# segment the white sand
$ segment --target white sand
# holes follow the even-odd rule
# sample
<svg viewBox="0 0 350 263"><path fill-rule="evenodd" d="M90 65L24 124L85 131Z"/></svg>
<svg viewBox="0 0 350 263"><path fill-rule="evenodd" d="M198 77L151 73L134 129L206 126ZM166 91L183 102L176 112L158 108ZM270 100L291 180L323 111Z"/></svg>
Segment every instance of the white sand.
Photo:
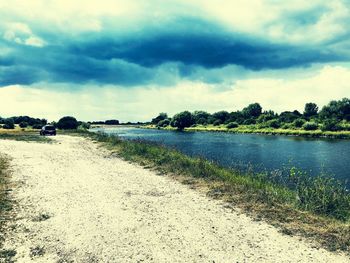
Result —
<svg viewBox="0 0 350 263"><path fill-rule="evenodd" d="M97 148L95 144L83 138L66 136L56 136L57 144L43 144L0 140L0 151L13 157L12 163L14 171L13 178L18 184L13 193L14 197L19 201L18 218L13 224L15 228L6 241L5 248L17 250L17 254L14 259L18 262L350 262L349 258L318 249L296 237L292 237L281 234L274 227L262 222L257 222L238 212L224 207L219 201L211 200L204 195L167 177L157 175L153 172L114 157L110 157L107 152Z"/></svg>

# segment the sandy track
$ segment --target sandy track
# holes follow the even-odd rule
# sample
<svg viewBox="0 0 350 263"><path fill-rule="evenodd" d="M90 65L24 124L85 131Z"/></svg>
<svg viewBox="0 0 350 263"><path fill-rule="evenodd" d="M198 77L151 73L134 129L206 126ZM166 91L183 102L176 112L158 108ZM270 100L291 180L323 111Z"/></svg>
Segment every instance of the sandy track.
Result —
<svg viewBox="0 0 350 263"><path fill-rule="evenodd" d="M294 237L282 235L274 227L262 222L256 222L244 215L223 206L220 202L212 200L180 183L114 157L110 157L108 153L97 149L95 144L83 138L64 136L57 136L55 144L43 144L0 140L0 151L13 157L14 181L18 183L13 194L19 203L18 218L13 224L14 228L5 245L5 249L13 249L17 251L16 262L248 262L350 262L348 258L330 253L322 249L314 248L309 244Z"/></svg>

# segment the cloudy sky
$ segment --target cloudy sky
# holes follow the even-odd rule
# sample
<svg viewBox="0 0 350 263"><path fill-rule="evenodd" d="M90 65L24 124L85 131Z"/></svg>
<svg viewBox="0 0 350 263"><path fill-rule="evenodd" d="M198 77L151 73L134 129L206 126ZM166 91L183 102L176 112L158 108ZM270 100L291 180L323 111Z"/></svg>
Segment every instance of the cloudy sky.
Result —
<svg viewBox="0 0 350 263"><path fill-rule="evenodd" d="M65 115L72 115L81 120L92 120L116 118L123 121L147 121L160 112L167 112L171 115L182 110L205 110L212 112L224 109L230 111L240 109L250 103L259 102L264 108L278 111L298 109L302 111L304 103L312 101L322 106L332 99L350 97L350 0L279 1L275 0L190 0L126 0L22 0L0 0L0 116L29 115L54 120Z"/></svg>

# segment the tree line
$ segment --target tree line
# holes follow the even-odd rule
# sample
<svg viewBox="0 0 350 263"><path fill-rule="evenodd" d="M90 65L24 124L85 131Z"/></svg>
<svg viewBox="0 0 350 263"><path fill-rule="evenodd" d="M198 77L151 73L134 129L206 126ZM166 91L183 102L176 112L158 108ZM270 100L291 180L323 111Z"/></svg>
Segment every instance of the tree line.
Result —
<svg viewBox="0 0 350 263"><path fill-rule="evenodd" d="M319 109L316 103L306 103L302 113L297 110L280 112L279 114L271 110L263 110L259 103L253 103L242 109L242 110L230 112L226 111L219 111L212 114L205 111L193 111L195 112L184 111L176 114L171 118L165 113L161 113L156 117L152 119L151 124L161 127L171 126L181 130L187 127L202 125L212 125L216 126L223 125L229 129L236 128L242 125L254 126L256 128L271 128L315 130L320 129L324 131L333 131L350 130L350 99L344 98L340 100L333 100L323 107Z"/></svg>

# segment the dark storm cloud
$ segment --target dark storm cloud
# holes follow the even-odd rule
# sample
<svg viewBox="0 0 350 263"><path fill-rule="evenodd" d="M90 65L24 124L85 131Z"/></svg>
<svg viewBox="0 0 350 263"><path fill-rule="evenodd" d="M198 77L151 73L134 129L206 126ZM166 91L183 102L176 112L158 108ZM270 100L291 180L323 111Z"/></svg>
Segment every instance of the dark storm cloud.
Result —
<svg viewBox="0 0 350 263"><path fill-rule="evenodd" d="M325 46L293 45L273 43L269 41L232 33L227 31L215 24L200 20L188 19L179 19L161 27L147 27L138 33L132 32L120 34L112 31L79 36L72 39L64 35L45 34L47 45L42 47L27 46L3 41L1 46L5 46L12 51L0 57L0 85L21 84L31 84L39 81L77 83L93 82L103 84L111 84L131 86L153 83L161 84L172 83L178 78L198 78L197 69L216 69L231 65L235 65L246 69L255 71L269 69L284 69L294 67L304 67L316 63L334 62L348 60L349 57L339 55L333 50Z"/></svg>

